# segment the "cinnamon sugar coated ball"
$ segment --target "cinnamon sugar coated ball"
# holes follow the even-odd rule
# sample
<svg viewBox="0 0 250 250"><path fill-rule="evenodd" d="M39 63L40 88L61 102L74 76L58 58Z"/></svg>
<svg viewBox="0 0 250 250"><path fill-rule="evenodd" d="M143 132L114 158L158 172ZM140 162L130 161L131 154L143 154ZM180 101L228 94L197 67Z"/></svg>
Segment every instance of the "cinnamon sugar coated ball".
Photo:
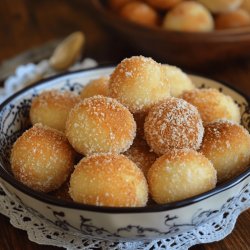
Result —
<svg viewBox="0 0 250 250"><path fill-rule="evenodd" d="M201 115L203 122L206 123L214 121L223 118L235 121L235 122L240 123L241 116L239 108L232 98L218 91L217 89L210 88L208 89L194 89L186 92L181 96L182 98L196 107Z"/></svg>
<svg viewBox="0 0 250 250"><path fill-rule="evenodd" d="M242 27L249 26L250 24L250 15L247 11L240 9L234 11L226 13L222 13L216 17L215 22L216 29L225 29Z"/></svg>
<svg viewBox="0 0 250 250"><path fill-rule="evenodd" d="M239 174L245 170L249 167L250 159L250 136L247 130L241 126L237 124L230 121L224 120L221 120L205 125L205 132L203 142L200 150L213 164L218 174L218 181L221 182L228 180L233 177Z"/></svg>
<svg viewBox="0 0 250 250"><path fill-rule="evenodd" d="M185 91L188 90L194 89L195 87L191 80L186 73L183 72L180 68L170 65L162 65L162 73L163 75L170 84L170 92L171 96L178 97Z"/></svg>
<svg viewBox="0 0 250 250"><path fill-rule="evenodd" d="M218 0L214 1L208 0L196 0L205 6L213 13L220 13L233 11L237 9L241 4L244 1L240 0Z"/></svg>
<svg viewBox="0 0 250 250"><path fill-rule="evenodd" d="M131 161L126 157L122 155L110 154L102 154L98 155L93 155L82 160L77 164L70 180L70 195L74 201L85 204L100 206L127 207L140 207L146 205L148 198L148 189L146 180L141 170Z"/></svg>
<svg viewBox="0 0 250 250"><path fill-rule="evenodd" d="M172 97L153 107L149 112L146 118L144 126L145 137L147 142L151 148L154 152L160 155L166 153L168 150L177 148L178 149L183 149L188 148L198 150L201 144L203 136L204 130L202 123L202 121L197 109L192 105L181 99Z"/></svg>
<svg viewBox="0 0 250 250"><path fill-rule="evenodd" d="M132 113L142 112L146 112L155 104L162 100L166 99L170 94L170 88L169 83L162 77L161 70L161 65L156 62L150 58L146 58L142 56L133 56L133 57L125 59L117 66L113 72L110 77L110 93L111 97L118 99L122 104L129 108Z"/></svg>
<svg viewBox="0 0 250 250"><path fill-rule="evenodd" d="M163 28L165 29L178 31L193 32L205 32L212 31L214 27L214 23L213 18L209 11L202 5L196 2L192 1L184 1L179 4L168 12L165 17L163 21Z"/></svg>
<svg viewBox="0 0 250 250"><path fill-rule="evenodd" d="M74 161L74 152L72 148L69 144L65 136L60 132L56 130L40 124L36 124L20 136L14 144L11 153L11 165L12 171L16 179L34 190L45 192L50 192L60 187L65 181L73 169Z"/></svg>
<svg viewBox="0 0 250 250"><path fill-rule="evenodd" d="M30 111L30 118L33 125L37 123L41 123L50 127L61 131L65 131L65 126L66 120L70 110L80 101L80 97L76 94L68 91L50 90L52 91L45 91L43 92L33 99Z"/></svg>
<svg viewBox="0 0 250 250"><path fill-rule="evenodd" d="M149 187L149 191L154 201L159 204L165 204L165 203L177 201L191 197L213 189L216 185L216 171L210 161L206 157L199 153L193 150L178 150L174 149L167 152L162 156L156 160L156 161L149 170L147 177Z"/></svg>
<svg viewBox="0 0 250 250"><path fill-rule="evenodd" d="M120 13L121 16L126 19L142 25L151 26L156 26L159 20L158 13L151 7L145 3L138 1L133 1L126 4L121 8Z"/></svg>
<svg viewBox="0 0 250 250"><path fill-rule="evenodd" d="M140 168L144 174L146 176L149 169L158 157L155 153L150 151L150 149L146 142L142 139L136 138L134 141L134 143L132 145L124 154Z"/></svg>
<svg viewBox="0 0 250 250"><path fill-rule="evenodd" d="M100 78L92 80L85 86L84 87L80 94L81 97L84 98L93 97L91 96L99 95L108 96L109 94L109 86L108 88L109 82L109 77L100 77Z"/></svg>
<svg viewBox="0 0 250 250"><path fill-rule="evenodd" d="M127 108L114 99L101 96L93 96L85 99L78 104L71 110L66 123L66 135L73 148L78 152L85 155L89 155L95 153L106 153L110 152L114 153L118 153L126 151L132 143L136 132L136 125L132 115Z"/></svg>
<svg viewBox="0 0 250 250"><path fill-rule="evenodd" d="M173 7L182 1L183 0L146 0L147 3L156 8L161 10L165 10L169 9Z"/></svg>

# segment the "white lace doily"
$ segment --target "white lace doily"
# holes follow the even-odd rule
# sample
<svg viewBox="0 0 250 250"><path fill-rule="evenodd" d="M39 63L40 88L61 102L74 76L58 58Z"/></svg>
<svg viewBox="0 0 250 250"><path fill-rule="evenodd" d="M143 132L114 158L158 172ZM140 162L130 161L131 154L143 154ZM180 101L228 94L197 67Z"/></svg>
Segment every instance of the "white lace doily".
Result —
<svg viewBox="0 0 250 250"><path fill-rule="evenodd" d="M207 243L221 240L231 233L234 227L236 221L239 214L250 206L250 184L246 185L239 196L235 198L235 202L231 202L229 207L227 207L225 211L207 223L185 233L172 237L166 239L150 241L120 242L113 242L87 238L86 236L78 234L77 235L61 229L57 227L47 220L36 215L27 209L24 205L19 203L14 197L10 197L1 185L0 182L0 213L10 218L10 223L15 227L26 231L30 240L40 244L63 247L69 250L85 249L86 250L94 249L121 250L128 250L141 249L148 250L157 249L161 250L165 249L180 250L184 250L196 244Z"/></svg>

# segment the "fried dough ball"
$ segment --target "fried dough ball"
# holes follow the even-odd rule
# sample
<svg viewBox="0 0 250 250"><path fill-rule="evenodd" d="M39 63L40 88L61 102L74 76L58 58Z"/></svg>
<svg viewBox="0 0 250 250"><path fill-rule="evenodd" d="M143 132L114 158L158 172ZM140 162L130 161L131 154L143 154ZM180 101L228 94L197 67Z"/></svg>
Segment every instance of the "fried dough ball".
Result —
<svg viewBox="0 0 250 250"><path fill-rule="evenodd" d="M76 94L68 91L50 90L52 91L45 91L43 92L33 99L31 106L30 113L30 118L33 125L37 123L41 123L50 127L61 131L65 131L65 126L66 120L70 110L80 101L80 97Z"/></svg>
<svg viewBox="0 0 250 250"><path fill-rule="evenodd" d="M169 81L170 85L170 92L171 96L178 97L185 91L188 90L194 89L195 87L191 80L186 73L183 72L180 68L170 65L162 65L162 74L166 77L166 81Z"/></svg>
<svg viewBox="0 0 250 250"><path fill-rule="evenodd" d="M144 174L146 176L149 169L158 157L154 152L150 151L150 149L145 140L138 138L137 137L134 141L134 142L132 145L124 154L140 168Z"/></svg>
<svg viewBox="0 0 250 250"><path fill-rule="evenodd" d="M195 89L185 92L182 96L183 99L195 106L198 110L204 123L211 122L223 118L235 121L235 122L240 123L241 116L239 108L232 98L218 91L217 89L210 88L208 89Z"/></svg>
<svg viewBox="0 0 250 250"><path fill-rule="evenodd" d="M167 10L174 7L176 5L182 1L183 0L146 0L146 2L155 8L162 10Z"/></svg>
<svg viewBox="0 0 250 250"><path fill-rule="evenodd" d="M109 82L109 77L100 77L100 78L92 80L85 86L84 87L80 94L80 95L82 98L86 98L91 97L97 95L108 96L109 94L109 86L108 88Z"/></svg>
<svg viewBox="0 0 250 250"><path fill-rule="evenodd" d="M154 201L159 204L177 201L191 197L213 189L216 185L217 178L216 177L216 171L211 162L203 155L193 150L179 150L175 149L168 152L156 160L148 172L147 178L149 187L149 191Z"/></svg>
<svg viewBox="0 0 250 250"><path fill-rule="evenodd" d="M193 32L205 32L212 31L214 28L214 23L213 18L209 11L202 5L196 2L192 1L184 1L179 4L168 12L165 17L163 21L163 28L165 29L178 31Z"/></svg>
<svg viewBox="0 0 250 250"><path fill-rule="evenodd" d="M49 192L59 188L64 183L71 172L72 172L74 163L74 152L63 133L56 130L40 124L36 124L20 136L14 144L11 153L11 165L12 171L16 179L22 182L22 183L35 190L45 192Z"/></svg>
<svg viewBox="0 0 250 250"><path fill-rule="evenodd" d="M76 165L75 170L71 176L70 183L70 195L74 201L86 204L100 206L125 207L140 207L146 205L148 198L148 189L146 180L141 170L131 161L123 155L109 154L100 154L98 155L94 155L87 157L80 161L78 165Z"/></svg>
<svg viewBox="0 0 250 250"><path fill-rule="evenodd" d="M157 12L151 7L145 3L138 1L133 1L126 4L121 8L120 13L121 16L126 19L142 25L149 26L155 26L157 25L159 21L159 17Z"/></svg>
<svg viewBox="0 0 250 250"><path fill-rule="evenodd" d="M154 152L160 155L166 153L167 151L175 148L180 149L190 148L191 149L198 150L201 144L203 136L204 130L201 119L200 115L195 107L184 100L172 97L153 107L149 112L146 118L144 126L145 137L148 144Z"/></svg>
<svg viewBox="0 0 250 250"><path fill-rule="evenodd" d="M85 99L78 104L71 110L66 123L66 135L73 148L78 152L85 155L89 155L95 153L118 153L126 151L132 143L136 132L136 125L132 115L127 108L114 99L101 96L93 96Z"/></svg>
<svg viewBox="0 0 250 250"><path fill-rule="evenodd" d="M162 100L166 99L170 94L170 87L168 82L163 77L161 73L161 65L156 62L150 58L146 58L142 56L133 56L133 57L125 59L116 67L110 78L110 93L111 97L118 99L122 104L129 108L132 113L146 112L155 104Z"/></svg>
<svg viewBox="0 0 250 250"><path fill-rule="evenodd" d="M247 11L240 9L236 10L231 12L219 14L215 19L215 23L216 29L223 29L236 28L248 26L250 25L250 15Z"/></svg>
<svg viewBox="0 0 250 250"><path fill-rule="evenodd" d="M220 120L215 122L207 124L205 127L205 132L203 141L200 152L204 154L213 164L218 174L218 182L222 182L228 180L233 177L239 174L243 171L247 169L250 162L250 136L247 130L241 126L231 121L224 120Z"/></svg>
<svg viewBox="0 0 250 250"><path fill-rule="evenodd" d="M218 0L214 1L208 0L196 0L205 6L213 13L218 13L234 11L235 10L241 5L242 1L243 0Z"/></svg>
<svg viewBox="0 0 250 250"><path fill-rule="evenodd" d="M130 2L131 2L135 0L109 0L108 2L111 9L115 11L119 11L121 8L121 7Z"/></svg>

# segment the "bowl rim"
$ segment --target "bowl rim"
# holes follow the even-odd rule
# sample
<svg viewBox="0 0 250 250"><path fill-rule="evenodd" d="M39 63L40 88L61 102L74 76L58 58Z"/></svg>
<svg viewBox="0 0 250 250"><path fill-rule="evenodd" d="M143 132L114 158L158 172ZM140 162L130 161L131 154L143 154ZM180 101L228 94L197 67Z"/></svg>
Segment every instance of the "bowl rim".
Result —
<svg viewBox="0 0 250 250"><path fill-rule="evenodd" d="M33 190L15 179L11 174L4 171L2 167L0 167L0 181L1 183L1 178L10 185L16 189L24 194L42 202L52 205L65 208L86 211L105 213L123 214L130 213L143 213L161 212L173 210L194 204L204 200L229 189L244 181L244 180L250 176L250 168L246 170L242 173L236 177L224 183L219 185L213 189L204 193L179 201L169 203L165 204L157 204L149 206L141 207L111 207L101 206L87 205L71 201L62 200L54 197L51 195ZM27 91L33 88L47 83L53 80L61 78L61 77L73 75L79 73L87 73L91 71L95 71L101 69L110 68L114 68L114 65L105 66L100 66L94 67L90 69L83 69L75 71L67 72L60 74L41 80L30 86L24 88L12 95L3 102L0 106L0 114L9 103L18 96L20 96ZM196 74L192 73L193 75L215 81L224 85L229 88L233 90L244 97L250 105L250 97L233 86L224 81L212 79L200 74Z"/></svg>
<svg viewBox="0 0 250 250"><path fill-rule="evenodd" d="M160 27L153 27L155 26L150 27L136 23L134 22L123 18L118 15L111 10L105 7L103 3L105 1L95 0L90 0L90 2L92 9L104 15L106 20L112 20L117 22L117 19L121 24L125 25L129 25L128 26L135 29L139 29L145 32L153 32L157 34L165 34L163 35L168 36L172 35L177 37L178 39L178 36L185 36L189 37L189 36L193 37L194 36L193 40L198 39L205 39L205 37L208 41L216 39L222 39L222 40L234 37L234 40L238 38L242 39L241 35L242 36L247 36L247 38L249 38L250 32L250 26L235 28L225 29L219 30L215 30L208 32L195 32L179 31L167 30Z"/></svg>

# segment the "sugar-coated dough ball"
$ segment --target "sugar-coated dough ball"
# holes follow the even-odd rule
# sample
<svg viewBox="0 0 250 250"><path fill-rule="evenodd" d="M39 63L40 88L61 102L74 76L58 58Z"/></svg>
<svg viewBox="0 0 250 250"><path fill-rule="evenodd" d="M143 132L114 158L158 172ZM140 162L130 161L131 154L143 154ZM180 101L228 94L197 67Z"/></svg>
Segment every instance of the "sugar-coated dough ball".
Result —
<svg viewBox="0 0 250 250"><path fill-rule="evenodd" d="M143 172L145 176L146 176L149 169L158 157L154 152L150 151L150 149L145 140L138 138L137 137L134 141L134 142L132 145L124 154L125 155L139 167Z"/></svg>
<svg viewBox="0 0 250 250"><path fill-rule="evenodd" d="M177 4L183 0L146 0L146 2L155 8L162 10L166 10L172 8Z"/></svg>
<svg viewBox="0 0 250 250"><path fill-rule="evenodd" d="M126 4L122 7L120 11L120 15L124 18L139 24L149 26L155 26L157 25L159 20L158 13L151 7L145 3L138 1L133 1L131 2Z"/></svg>
<svg viewBox="0 0 250 250"><path fill-rule="evenodd" d="M239 108L232 98L218 91L217 89L210 88L208 89L195 89L185 92L182 96L182 98L196 107L201 115L203 122L206 123L214 121L223 118L235 121L235 122L240 123L241 116Z"/></svg>
<svg viewBox="0 0 250 250"><path fill-rule="evenodd" d="M193 150L178 150L174 149L167 152L164 155L157 159L148 172L147 178L149 187L149 191L154 201L159 204L177 201L191 197L213 189L216 185L217 178L216 177L216 171L211 162L203 155Z"/></svg>
<svg viewBox="0 0 250 250"><path fill-rule="evenodd" d="M74 152L67 140L64 134L56 130L40 124L36 124L20 136L14 144L11 153L11 165L12 171L16 179L20 181L24 184L37 191L48 192L52 191L60 187L65 181L73 169L74 161Z"/></svg>
<svg viewBox="0 0 250 250"><path fill-rule="evenodd" d="M240 7L241 8L245 10L249 13L250 13L250 0L243 0L243 1Z"/></svg>
<svg viewBox="0 0 250 250"><path fill-rule="evenodd" d="M243 0L215 0L217 1L209 0L196 0L198 1L205 6L213 13L229 12L235 10L241 5L242 1Z"/></svg>
<svg viewBox="0 0 250 250"><path fill-rule="evenodd" d="M219 14L215 19L215 23L216 29L226 29L243 27L248 26L250 25L250 14L245 10L239 9L231 12Z"/></svg>
<svg viewBox="0 0 250 250"><path fill-rule="evenodd" d="M178 97L185 91L188 90L194 89L195 87L191 80L186 73L183 72L180 68L170 65L162 65L162 73L166 79L166 81L169 81L170 87L170 92L171 96Z"/></svg>
<svg viewBox="0 0 250 250"><path fill-rule="evenodd" d="M84 98L93 97L91 96L99 95L108 96L109 94L109 77L100 77L100 78L92 80L85 86L84 87L80 94L81 97Z"/></svg>
<svg viewBox="0 0 250 250"><path fill-rule="evenodd" d="M123 155L109 154L100 154L98 155L93 155L82 160L77 164L70 180L70 195L74 201L85 204L100 206L125 207L141 207L146 205L148 198L148 189L146 180L141 170L131 161Z"/></svg>
<svg viewBox="0 0 250 250"><path fill-rule="evenodd" d="M108 2L111 9L115 11L119 11L121 8L121 7L130 2L131 2L135 0L109 0Z"/></svg>
<svg viewBox="0 0 250 250"><path fill-rule="evenodd" d="M142 112L146 112L155 104L162 100L166 99L170 94L170 87L168 82L166 82L161 73L161 65L156 62L150 58L146 58L142 56L133 56L133 57L125 59L116 67L110 78L110 95L115 98L119 100L122 104L129 108L132 113Z"/></svg>
<svg viewBox="0 0 250 250"><path fill-rule="evenodd" d="M66 123L66 135L69 141L76 151L87 156L94 153L118 153L126 151L132 143L136 132L136 125L133 116L127 108L114 99L101 96L93 96L85 99L78 104L71 110Z"/></svg>
<svg viewBox="0 0 250 250"><path fill-rule="evenodd" d="M239 174L248 168L250 161L250 136L247 130L241 126L237 124L230 121L224 120L221 120L205 125L205 132L203 142L200 150L213 164L218 174L218 182L222 182L227 180Z"/></svg>
<svg viewBox="0 0 250 250"><path fill-rule="evenodd" d="M61 131L65 131L65 126L66 120L70 110L80 101L80 97L76 94L68 91L50 90L52 91L45 91L43 92L33 99L30 111L30 118L33 125L37 123L41 123L50 127Z"/></svg>
<svg viewBox="0 0 250 250"><path fill-rule="evenodd" d="M214 27L214 23L213 18L209 11L202 5L196 2L192 1L184 1L179 4L169 11L166 15L163 21L163 28L165 29L178 31L193 32L205 32L212 31Z"/></svg>
<svg viewBox="0 0 250 250"><path fill-rule="evenodd" d="M168 99L153 107L149 112L146 118L144 126L145 137L148 144L154 152L160 155L163 154L169 150L177 148L178 149L183 149L188 148L198 150L201 144L203 136L204 130L201 119L200 115L195 107L184 100L177 98L172 97Z"/></svg>

